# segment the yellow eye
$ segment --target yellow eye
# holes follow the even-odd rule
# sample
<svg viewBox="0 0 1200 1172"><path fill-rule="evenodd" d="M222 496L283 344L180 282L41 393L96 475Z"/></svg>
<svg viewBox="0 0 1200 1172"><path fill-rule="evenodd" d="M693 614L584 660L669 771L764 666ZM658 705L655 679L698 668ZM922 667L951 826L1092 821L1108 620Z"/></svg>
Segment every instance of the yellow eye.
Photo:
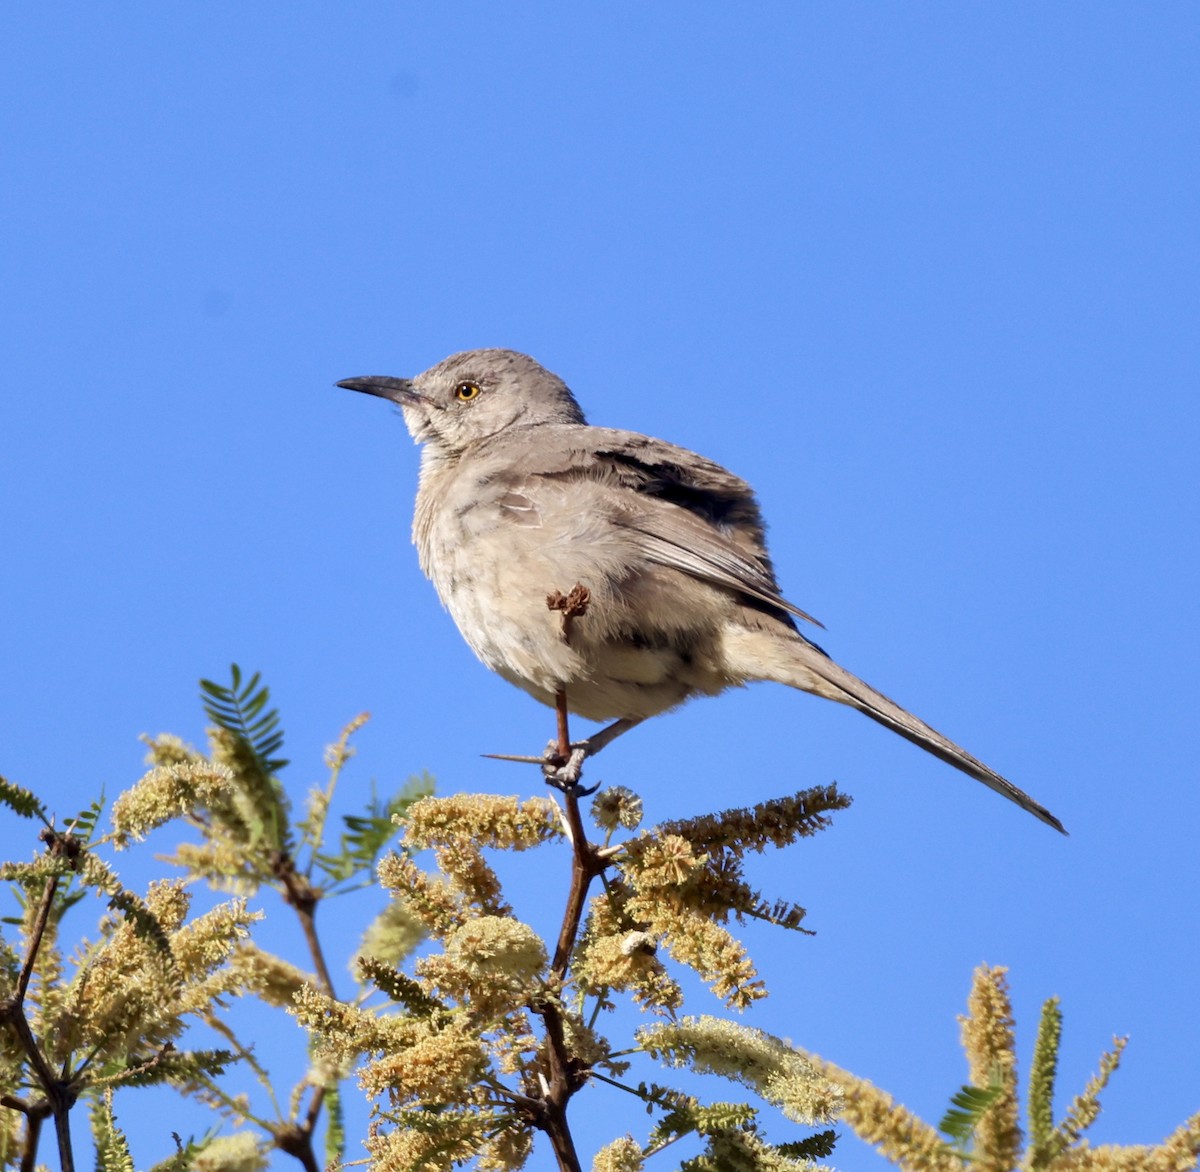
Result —
<svg viewBox="0 0 1200 1172"><path fill-rule="evenodd" d="M478 397L481 392L481 388L477 383L470 381L465 381L459 383L455 388L455 396L459 401L468 402Z"/></svg>

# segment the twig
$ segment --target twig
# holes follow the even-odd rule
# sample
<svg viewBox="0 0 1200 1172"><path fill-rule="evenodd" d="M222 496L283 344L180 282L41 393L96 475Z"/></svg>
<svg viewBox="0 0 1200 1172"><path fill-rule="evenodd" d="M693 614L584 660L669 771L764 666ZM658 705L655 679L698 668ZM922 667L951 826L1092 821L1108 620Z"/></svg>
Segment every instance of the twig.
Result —
<svg viewBox="0 0 1200 1172"><path fill-rule="evenodd" d="M30 935L27 953L18 981L16 993L13 1001L17 1009L22 1008L33 973L43 937L48 924L60 876L52 875L49 880L36 914ZM39 835L47 844L47 851L53 855L61 855L65 853L62 845L66 839L48 827Z"/></svg>
<svg viewBox="0 0 1200 1172"><path fill-rule="evenodd" d="M566 1041L560 1004L555 998L532 1008L542 1019L546 1032L549 1082L543 1084L543 1094L536 1108L530 1113L537 1127L546 1134L554 1151L560 1172L583 1172L568 1125L566 1111L570 1099L586 1082L587 1070L570 1052ZM570 889L552 967L555 983L560 989L565 979L591 880L603 865L597 862L594 845L588 841L578 806L578 785L565 787L566 816L573 848Z"/></svg>
<svg viewBox="0 0 1200 1172"><path fill-rule="evenodd" d="M288 852L278 852L272 861L273 872L283 885L285 901L296 910L303 931L322 991L332 998L337 998L315 926L315 913L319 899L318 890L296 869L294 861Z"/></svg>
<svg viewBox="0 0 1200 1172"><path fill-rule="evenodd" d="M26 1115L26 1129L18 1172L34 1172L37 1163L36 1159L42 1123L52 1113L47 1100L31 1103L9 1094L0 1094L0 1105Z"/></svg>
<svg viewBox="0 0 1200 1172"><path fill-rule="evenodd" d="M557 1000L551 1000L536 1008L546 1029L549 1082L544 1085L540 1108L536 1114L537 1126L548 1136L561 1172L582 1172L567 1120L567 1106L572 1096L586 1083L589 1073L587 1066L571 1053L566 1040L561 1006ZM589 841L578 803L584 791L577 779L562 785L568 834L572 847L571 884L551 968L558 989L564 986L591 882L608 864L600 858L597 847ZM578 582L566 596L556 591L546 597L549 609L562 611L562 634L565 643L571 644L574 620L587 612L591 594ZM568 697L565 685L555 693L557 754L564 766L571 758Z"/></svg>
<svg viewBox="0 0 1200 1172"><path fill-rule="evenodd" d="M70 1079L56 1077L47 1062L24 1013L24 1003L56 898L60 875L50 875L33 920L26 954L14 996L0 1005L0 1018L13 1029L27 1057L45 1098L45 1110L35 1104L26 1113L29 1124L21 1168L33 1167L42 1119L48 1114L53 1115L62 1172L75 1172L69 1125L69 1112L78 1096ZM83 844L71 834L61 834L48 826L40 834L50 856L66 860L69 866L75 867L84 849Z"/></svg>
<svg viewBox="0 0 1200 1172"><path fill-rule="evenodd" d="M337 998L316 929L315 914L320 896L318 889L297 869L289 852L279 852L272 860L273 872L283 886L285 900L296 912L314 965L320 989L332 999ZM313 1145L313 1139L325 1097L325 1087L316 1086L303 1122L292 1122L272 1129L276 1147L299 1160L306 1172L320 1172Z"/></svg>
<svg viewBox="0 0 1200 1172"><path fill-rule="evenodd" d="M586 1067L570 1054L565 1037L561 1007L556 1000L547 1002L536 1009L545 1026L548 1045L546 1050L549 1081L542 1080L543 1095L534 1113L535 1123L548 1136L561 1172L582 1172L581 1167L567 1120L566 1111L570 1098L586 1083L588 1074Z"/></svg>
<svg viewBox="0 0 1200 1172"><path fill-rule="evenodd" d="M321 1172L312 1146L312 1132L303 1125L292 1123L277 1126L272 1129L275 1145L282 1151L296 1158L307 1172Z"/></svg>
<svg viewBox="0 0 1200 1172"><path fill-rule="evenodd" d="M592 879L602 872L607 864L606 860L600 858L597 847L589 841L579 808L578 787L568 787L564 792L567 822L573 847L573 864L568 898L552 964L552 972L561 981L565 979Z"/></svg>

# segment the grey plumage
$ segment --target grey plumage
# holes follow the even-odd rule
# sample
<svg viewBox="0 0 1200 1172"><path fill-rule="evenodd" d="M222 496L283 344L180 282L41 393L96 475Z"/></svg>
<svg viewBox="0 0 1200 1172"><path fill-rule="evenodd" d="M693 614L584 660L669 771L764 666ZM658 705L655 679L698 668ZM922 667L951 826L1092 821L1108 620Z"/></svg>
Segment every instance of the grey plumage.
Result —
<svg viewBox="0 0 1200 1172"><path fill-rule="evenodd" d="M751 487L719 465L685 449L636 433L589 426L564 381L522 353L493 349L457 353L411 380L377 376L349 379L337 385L394 400L423 450L413 529L421 564L469 645L488 667L548 705L564 687L570 710L591 720L622 722L619 731L697 696L758 680L772 680L849 705L987 785L1060 831L1064 828L1044 807L951 741L840 666L797 629L796 619L815 621L781 595L765 545L763 520ZM591 592L591 605L566 642L559 615L547 609L546 595L579 582Z"/></svg>

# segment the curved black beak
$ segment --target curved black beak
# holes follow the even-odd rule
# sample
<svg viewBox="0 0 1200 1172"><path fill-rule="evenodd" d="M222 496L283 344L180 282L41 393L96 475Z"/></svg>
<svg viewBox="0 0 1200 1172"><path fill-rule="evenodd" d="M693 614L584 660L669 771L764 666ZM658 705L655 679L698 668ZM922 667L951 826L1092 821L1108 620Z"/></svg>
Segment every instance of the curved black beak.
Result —
<svg viewBox="0 0 1200 1172"><path fill-rule="evenodd" d="M385 376L363 376L339 381L336 386L383 398L398 404L425 402L424 397L413 390L412 381L408 379Z"/></svg>

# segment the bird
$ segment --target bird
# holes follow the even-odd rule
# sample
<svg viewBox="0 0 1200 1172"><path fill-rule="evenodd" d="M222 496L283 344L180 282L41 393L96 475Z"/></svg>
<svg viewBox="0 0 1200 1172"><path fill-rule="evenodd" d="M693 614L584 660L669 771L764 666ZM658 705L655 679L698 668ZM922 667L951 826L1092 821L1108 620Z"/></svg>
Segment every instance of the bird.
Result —
<svg viewBox="0 0 1200 1172"><path fill-rule="evenodd" d="M979 781L1064 834L1063 824L1040 803L942 734L834 661L798 624L817 622L782 595L766 545L763 515L751 485L715 462L672 443L633 432L590 425L566 382L524 353L493 348L456 352L415 377L363 376L341 380L336 386L389 400L398 406L413 440L423 448L411 531L421 567L476 656L494 672L547 705L559 705L588 720L611 723L578 746L580 756L593 754L640 722L700 696L759 681L773 681L849 706ZM580 589L587 611L570 621L549 608L564 586Z"/></svg>

